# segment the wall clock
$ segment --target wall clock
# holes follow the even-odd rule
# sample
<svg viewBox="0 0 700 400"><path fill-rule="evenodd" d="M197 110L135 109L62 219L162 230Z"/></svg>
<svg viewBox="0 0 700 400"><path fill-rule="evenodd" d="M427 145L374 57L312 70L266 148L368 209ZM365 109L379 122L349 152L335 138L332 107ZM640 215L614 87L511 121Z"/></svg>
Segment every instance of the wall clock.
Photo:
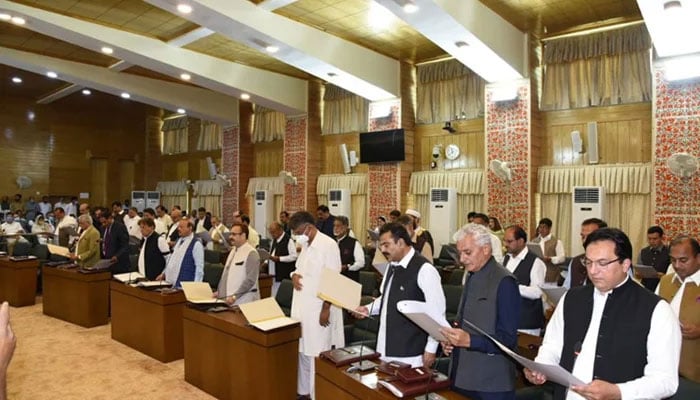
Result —
<svg viewBox="0 0 700 400"><path fill-rule="evenodd" d="M450 160L454 160L458 158L460 154L460 150L458 146L455 144L450 144L446 147L445 152L445 157Z"/></svg>

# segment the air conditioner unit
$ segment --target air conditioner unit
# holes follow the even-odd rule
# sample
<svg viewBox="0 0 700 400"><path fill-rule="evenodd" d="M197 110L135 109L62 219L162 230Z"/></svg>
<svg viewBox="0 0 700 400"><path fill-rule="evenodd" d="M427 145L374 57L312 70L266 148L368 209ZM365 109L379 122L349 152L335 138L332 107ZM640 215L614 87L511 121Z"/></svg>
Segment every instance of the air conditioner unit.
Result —
<svg viewBox="0 0 700 400"><path fill-rule="evenodd" d="M458 214L457 197L457 192L455 188L430 188L429 228L428 229L432 235L435 247L433 250L435 254L438 254L442 246L450 243L452 236L457 229Z"/></svg>
<svg viewBox="0 0 700 400"><path fill-rule="evenodd" d="M571 242L570 249L570 255L573 256L583 253L583 247L580 238L580 231L582 222L587 219L592 218L596 218L603 219L604 215L605 195L604 187L580 187L573 187L572 198Z"/></svg>
<svg viewBox="0 0 700 400"><path fill-rule="evenodd" d="M341 215L346 217L351 221L351 194L350 189L330 189L328 193L328 205L330 213L335 216Z"/></svg>
<svg viewBox="0 0 700 400"><path fill-rule="evenodd" d="M146 207L146 192L144 191L132 191L131 194L131 206L137 208L138 212L142 212Z"/></svg>
<svg viewBox="0 0 700 400"><path fill-rule="evenodd" d="M267 229L267 225L271 222L275 220L274 207L274 198L273 194L266 190L259 191L255 191L255 199L253 228L258 232L261 238L268 238Z"/></svg>
<svg viewBox="0 0 700 400"><path fill-rule="evenodd" d="M161 193L159 192L153 191L149 191L147 192L146 193L146 201L145 208L151 208L155 210L155 209L159 204L160 206L161 198Z"/></svg>

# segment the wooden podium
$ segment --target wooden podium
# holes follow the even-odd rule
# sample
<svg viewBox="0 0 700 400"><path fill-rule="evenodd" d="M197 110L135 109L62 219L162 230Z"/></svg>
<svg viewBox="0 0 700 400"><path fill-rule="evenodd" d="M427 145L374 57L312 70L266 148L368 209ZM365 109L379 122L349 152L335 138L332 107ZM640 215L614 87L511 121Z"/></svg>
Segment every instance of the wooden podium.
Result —
<svg viewBox="0 0 700 400"><path fill-rule="evenodd" d="M264 273L260 273L258 281L260 296L261 299L266 298L271 296L272 287L274 278L275 276Z"/></svg>
<svg viewBox="0 0 700 400"><path fill-rule="evenodd" d="M37 275L39 264L38 259L29 259L18 261L11 261L8 256L0 257L0 302L7 301L11 306L16 307L34 305L35 301L37 286Z"/></svg>
<svg viewBox="0 0 700 400"><path fill-rule="evenodd" d="M80 273L77 268L65 269L46 267L42 270L43 280L43 314L61 319L87 328L107 324L109 319L109 284L112 274L108 271L93 273Z"/></svg>
<svg viewBox="0 0 700 400"><path fill-rule="evenodd" d="M110 284L111 318L111 338L162 362L169 362L183 358L183 321L182 317L185 300L183 291L166 294L160 292L130 286L113 280Z"/></svg>
<svg viewBox="0 0 700 400"><path fill-rule="evenodd" d="M186 306L183 311L185 375L185 380L217 398L226 399L263 399L272 400L296 398L298 350L298 342L301 332L300 324L296 324L265 333L248 325L244 315L236 310L217 313L201 311Z"/></svg>

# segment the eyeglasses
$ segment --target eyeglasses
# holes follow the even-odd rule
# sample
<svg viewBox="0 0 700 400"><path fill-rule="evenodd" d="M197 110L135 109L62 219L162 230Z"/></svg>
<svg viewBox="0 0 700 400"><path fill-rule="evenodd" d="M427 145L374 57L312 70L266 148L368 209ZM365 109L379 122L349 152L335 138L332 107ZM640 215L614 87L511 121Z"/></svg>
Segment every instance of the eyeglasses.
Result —
<svg viewBox="0 0 700 400"><path fill-rule="evenodd" d="M587 258L583 258L582 263L586 268L590 268L594 265L596 265L602 269L607 269L610 264L621 261L621 258L617 258L612 260L597 260L595 261Z"/></svg>

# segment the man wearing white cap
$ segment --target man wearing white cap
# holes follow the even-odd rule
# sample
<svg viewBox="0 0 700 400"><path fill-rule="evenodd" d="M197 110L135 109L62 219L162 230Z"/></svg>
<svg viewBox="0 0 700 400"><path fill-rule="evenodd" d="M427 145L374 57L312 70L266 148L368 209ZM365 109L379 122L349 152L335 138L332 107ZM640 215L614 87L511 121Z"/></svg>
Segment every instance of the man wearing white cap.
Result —
<svg viewBox="0 0 700 400"><path fill-rule="evenodd" d="M430 245L430 252L433 253L435 248L435 245L431 234L427 230L420 226L421 214L417 210L411 209L407 209L405 214L413 220L414 236L417 249L422 249L426 243ZM430 257L429 260L433 260L433 257Z"/></svg>

